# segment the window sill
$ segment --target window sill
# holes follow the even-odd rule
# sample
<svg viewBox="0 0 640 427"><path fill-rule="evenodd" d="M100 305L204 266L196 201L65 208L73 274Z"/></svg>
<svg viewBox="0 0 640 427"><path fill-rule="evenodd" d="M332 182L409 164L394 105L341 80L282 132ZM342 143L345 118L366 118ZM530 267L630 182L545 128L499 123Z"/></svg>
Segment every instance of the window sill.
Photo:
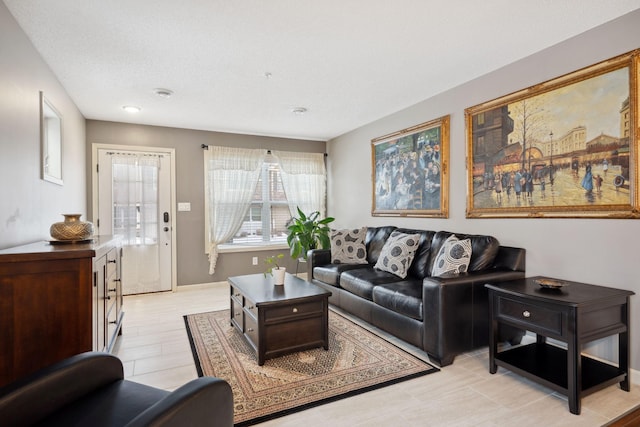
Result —
<svg viewBox="0 0 640 427"><path fill-rule="evenodd" d="M233 253L250 252L263 251L282 250L284 249L289 250L289 246L285 243L272 243L268 244L237 244L231 245L227 244L218 246L218 253Z"/></svg>

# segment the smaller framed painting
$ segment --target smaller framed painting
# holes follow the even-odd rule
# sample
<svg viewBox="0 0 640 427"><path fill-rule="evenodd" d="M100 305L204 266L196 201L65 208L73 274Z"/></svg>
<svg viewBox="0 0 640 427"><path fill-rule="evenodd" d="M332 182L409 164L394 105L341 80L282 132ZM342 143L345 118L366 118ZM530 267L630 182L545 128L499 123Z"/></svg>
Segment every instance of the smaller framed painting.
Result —
<svg viewBox="0 0 640 427"><path fill-rule="evenodd" d="M372 216L403 216L448 218L448 203L449 181L448 173L449 151L449 135L450 117L447 116L387 135L373 139L371 143L372 149Z"/></svg>

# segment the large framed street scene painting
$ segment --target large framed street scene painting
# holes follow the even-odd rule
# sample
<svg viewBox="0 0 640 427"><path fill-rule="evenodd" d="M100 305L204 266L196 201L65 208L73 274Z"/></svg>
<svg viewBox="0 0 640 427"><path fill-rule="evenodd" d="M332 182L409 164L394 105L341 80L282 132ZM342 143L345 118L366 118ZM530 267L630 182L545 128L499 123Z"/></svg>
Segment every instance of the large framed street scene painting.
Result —
<svg viewBox="0 0 640 427"><path fill-rule="evenodd" d="M638 200L638 57L640 49L465 110L467 146L467 217L573 217L640 218Z"/></svg>
<svg viewBox="0 0 640 427"><path fill-rule="evenodd" d="M372 175L373 189L372 216L448 217L448 204L449 180L448 173L449 151L449 135L450 117L447 116L411 127L391 134L372 139Z"/></svg>

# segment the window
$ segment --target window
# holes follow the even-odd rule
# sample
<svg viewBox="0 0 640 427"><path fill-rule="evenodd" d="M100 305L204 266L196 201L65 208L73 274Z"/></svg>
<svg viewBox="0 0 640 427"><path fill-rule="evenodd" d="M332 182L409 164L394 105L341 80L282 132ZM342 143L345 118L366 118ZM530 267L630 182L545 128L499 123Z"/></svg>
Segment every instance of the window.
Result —
<svg viewBox="0 0 640 427"><path fill-rule="evenodd" d="M318 211L324 213L326 204L326 172L323 153L311 153L278 151L268 152L262 149L250 149L235 147L205 146L204 159L205 201L205 246L210 262L209 274L214 274L220 245L269 244L286 242L287 223L298 208L307 213Z"/></svg>
<svg viewBox="0 0 640 427"><path fill-rule="evenodd" d="M268 156L261 168L261 173L249 208L240 229L228 243L235 244L260 243L275 243L286 242L288 224L291 218L287 199L284 191L279 164Z"/></svg>

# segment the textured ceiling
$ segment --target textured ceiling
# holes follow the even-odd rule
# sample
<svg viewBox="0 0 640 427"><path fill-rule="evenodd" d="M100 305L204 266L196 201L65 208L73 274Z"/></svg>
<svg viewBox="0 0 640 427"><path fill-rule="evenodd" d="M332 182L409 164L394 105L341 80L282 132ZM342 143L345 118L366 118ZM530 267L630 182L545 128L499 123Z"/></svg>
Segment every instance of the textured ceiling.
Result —
<svg viewBox="0 0 640 427"><path fill-rule="evenodd" d="M392 0L180 0L3 0L86 118L195 129L320 140L333 138L529 55L639 8L640 0ZM154 95L154 88L167 88L175 92L168 100ZM134 116L123 111L122 105L139 105L143 110ZM301 116L290 111L297 106L309 109Z"/></svg>

